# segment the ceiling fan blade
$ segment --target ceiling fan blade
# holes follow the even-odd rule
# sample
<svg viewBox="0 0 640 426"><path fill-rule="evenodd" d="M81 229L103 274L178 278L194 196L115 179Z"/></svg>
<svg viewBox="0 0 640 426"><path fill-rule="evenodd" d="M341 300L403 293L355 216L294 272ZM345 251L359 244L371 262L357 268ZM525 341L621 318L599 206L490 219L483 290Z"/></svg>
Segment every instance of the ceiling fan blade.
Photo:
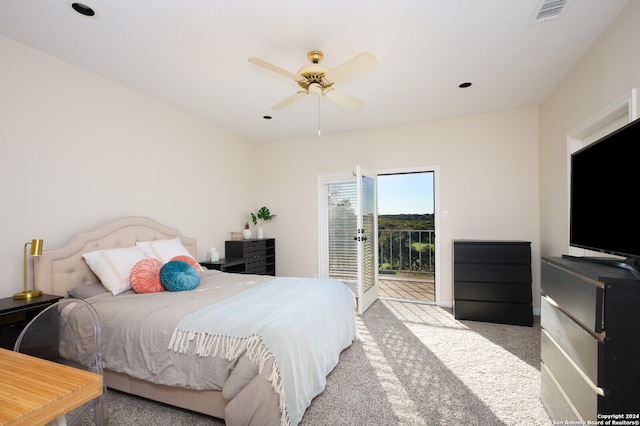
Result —
<svg viewBox="0 0 640 426"><path fill-rule="evenodd" d="M365 52L336 67L325 74L325 78L330 82L335 83L363 72L377 65L377 58L368 52Z"/></svg>
<svg viewBox="0 0 640 426"><path fill-rule="evenodd" d="M248 59L248 61L254 64L262 67L273 72L275 72L297 81L305 80L304 77L284 69L268 62L262 59L253 57Z"/></svg>
<svg viewBox="0 0 640 426"><path fill-rule="evenodd" d="M337 103L350 110L357 111L364 107L364 102L360 100L345 94L337 91L333 89L329 89L325 94L325 98L326 97L332 101Z"/></svg>
<svg viewBox="0 0 640 426"><path fill-rule="evenodd" d="M278 110L282 109L286 107L304 96L308 93L304 91L300 91L292 95L275 105L271 107L271 109Z"/></svg>

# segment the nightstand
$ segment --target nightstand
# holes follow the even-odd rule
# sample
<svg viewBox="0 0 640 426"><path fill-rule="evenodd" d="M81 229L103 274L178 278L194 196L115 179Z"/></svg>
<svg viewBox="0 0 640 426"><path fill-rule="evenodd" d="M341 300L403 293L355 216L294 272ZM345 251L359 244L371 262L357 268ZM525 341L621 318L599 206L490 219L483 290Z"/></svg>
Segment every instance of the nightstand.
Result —
<svg viewBox="0 0 640 426"><path fill-rule="evenodd" d="M36 315L49 306L55 303L64 297L52 295L44 294L41 296L29 299L16 300L12 297L0 299L0 347L12 350L16 340L22 330Z"/></svg>

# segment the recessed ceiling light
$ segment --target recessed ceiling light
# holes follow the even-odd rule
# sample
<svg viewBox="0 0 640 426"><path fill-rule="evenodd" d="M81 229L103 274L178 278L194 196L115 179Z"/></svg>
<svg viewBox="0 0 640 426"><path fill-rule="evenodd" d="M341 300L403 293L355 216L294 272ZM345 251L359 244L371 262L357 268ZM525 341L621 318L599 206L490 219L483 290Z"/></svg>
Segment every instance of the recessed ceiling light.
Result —
<svg viewBox="0 0 640 426"><path fill-rule="evenodd" d="M74 11L85 16L91 17L95 15L95 11L89 6L85 4L81 3L73 2L75 3L70 4Z"/></svg>
<svg viewBox="0 0 640 426"><path fill-rule="evenodd" d="M467 88L471 86L473 84L470 82L464 82L459 85L459 88Z"/></svg>

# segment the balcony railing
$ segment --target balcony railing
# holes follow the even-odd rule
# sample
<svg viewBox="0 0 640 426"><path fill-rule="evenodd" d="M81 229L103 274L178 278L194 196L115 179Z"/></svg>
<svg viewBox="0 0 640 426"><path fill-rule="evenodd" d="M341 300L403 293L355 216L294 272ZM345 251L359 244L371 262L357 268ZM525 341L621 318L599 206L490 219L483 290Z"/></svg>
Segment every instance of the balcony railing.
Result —
<svg viewBox="0 0 640 426"><path fill-rule="evenodd" d="M388 273L408 273L418 275L433 275L435 270L435 230L379 230L378 244L379 254L379 271L381 274Z"/></svg>

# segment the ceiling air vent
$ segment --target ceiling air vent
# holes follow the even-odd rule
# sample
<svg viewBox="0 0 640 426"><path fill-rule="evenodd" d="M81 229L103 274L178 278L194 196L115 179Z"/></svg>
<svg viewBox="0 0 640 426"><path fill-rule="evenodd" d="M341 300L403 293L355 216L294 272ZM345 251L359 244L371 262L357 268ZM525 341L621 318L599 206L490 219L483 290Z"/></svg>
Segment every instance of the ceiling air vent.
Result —
<svg viewBox="0 0 640 426"><path fill-rule="evenodd" d="M533 17L531 23L533 24L553 19L559 17L566 7L571 0L540 0L536 9Z"/></svg>

